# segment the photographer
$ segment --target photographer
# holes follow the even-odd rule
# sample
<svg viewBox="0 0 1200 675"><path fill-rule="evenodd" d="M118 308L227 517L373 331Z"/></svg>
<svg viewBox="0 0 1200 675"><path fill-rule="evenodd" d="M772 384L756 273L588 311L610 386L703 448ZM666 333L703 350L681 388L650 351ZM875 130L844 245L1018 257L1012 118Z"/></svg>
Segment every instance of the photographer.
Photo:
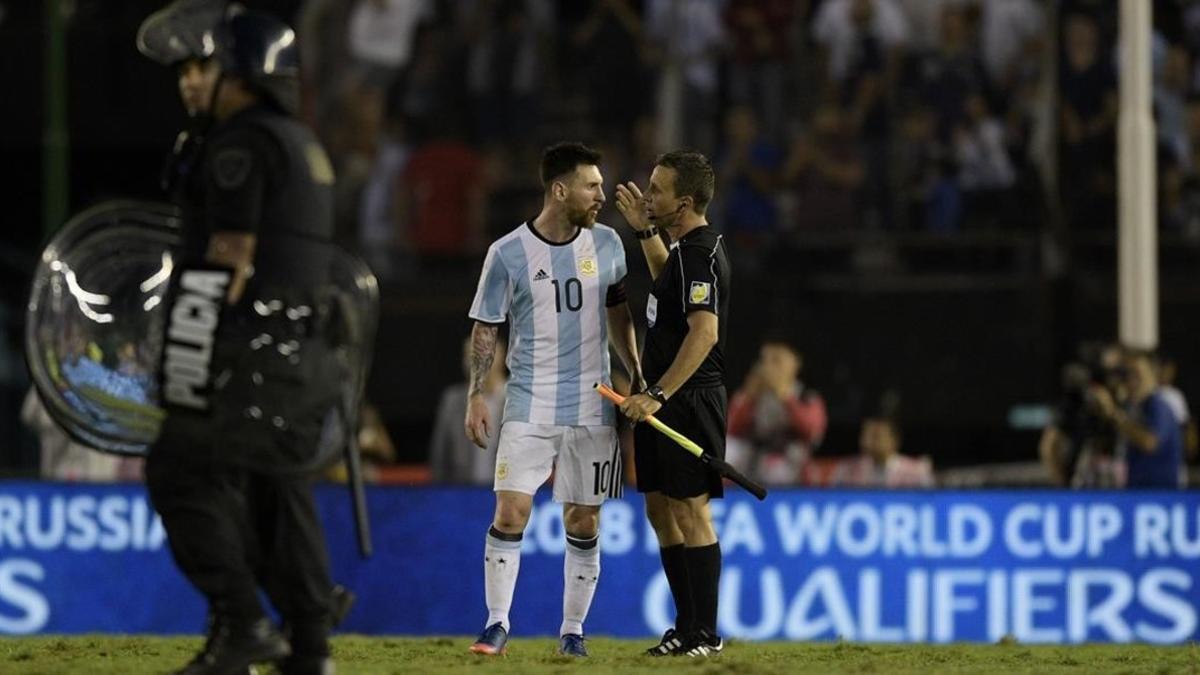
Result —
<svg viewBox="0 0 1200 675"><path fill-rule="evenodd" d="M1120 354L1113 348L1092 348L1081 349L1081 361L1067 364L1062 371L1063 399L1059 405L1054 423L1044 428L1039 445L1040 457L1054 484L1062 487L1085 488L1118 487L1120 472L1115 456L1116 437L1112 425L1088 403L1092 387L1107 387L1117 399L1124 400L1124 387L1119 376Z"/></svg>
<svg viewBox="0 0 1200 675"><path fill-rule="evenodd" d="M1154 354L1138 350L1127 350L1123 358L1124 378L1128 393L1128 402L1124 407L1118 406L1110 391L1104 387L1094 386L1089 390L1089 408L1108 421L1118 437L1117 456L1124 461L1124 486L1131 488L1173 489L1181 487L1183 480L1182 468L1183 442L1180 427L1170 406L1159 390L1158 367Z"/></svg>

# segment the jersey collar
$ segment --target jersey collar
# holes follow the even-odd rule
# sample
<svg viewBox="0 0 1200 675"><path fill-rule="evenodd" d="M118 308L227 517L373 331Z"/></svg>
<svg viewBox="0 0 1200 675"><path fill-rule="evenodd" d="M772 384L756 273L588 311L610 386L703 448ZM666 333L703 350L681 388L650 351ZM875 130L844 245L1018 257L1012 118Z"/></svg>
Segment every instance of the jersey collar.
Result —
<svg viewBox="0 0 1200 675"><path fill-rule="evenodd" d="M566 246L572 244L584 229L580 227L576 227L575 232L568 240L561 242L553 242L545 238L533 225L533 219L529 219L525 224L533 235L542 242L550 246Z"/></svg>

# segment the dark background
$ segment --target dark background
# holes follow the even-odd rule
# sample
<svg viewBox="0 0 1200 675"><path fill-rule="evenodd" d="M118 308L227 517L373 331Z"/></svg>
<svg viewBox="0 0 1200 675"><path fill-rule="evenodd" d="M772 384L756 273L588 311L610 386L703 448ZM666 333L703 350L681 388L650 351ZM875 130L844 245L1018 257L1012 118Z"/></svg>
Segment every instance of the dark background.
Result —
<svg viewBox="0 0 1200 675"><path fill-rule="evenodd" d="M922 233L798 236L764 253L753 265L736 266L729 350L729 385L738 385L756 356L758 342L768 334L788 336L805 352L804 382L822 392L830 405L831 427L823 452L839 454L855 451L859 419L874 409L885 390L901 393L906 453L932 454L936 466L1036 459L1036 431L1011 429L1007 417L1013 405L1056 401L1058 370L1081 340L1116 337L1114 232L1102 230L1063 240L1048 225L987 234L971 233L952 239ZM82 0L75 3L67 34L69 62L70 212L113 197L159 198L157 183L163 157L183 121L172 73L140 56L133 45L136 27L160 2ZM0 232L0 284L6 344L4 392L0 396L0 431L7 440L0 461L12 473L34 467L33 443L14 419L27 384L20 361L21 315L33 263L47 234L42 223L42 139L46 24L42 2L5 2L0 29L0 182L6 203ZM466 317L480 261L430 268L417 277L383 287L383 319L368 394L382 412L404 463L422 461L439 390L460 378L460 346L471 325ZM1162 347L1182 364L1179 386L1186 394L1200 388L1200 342L1195 337L1200 300L1196 245L1166 234L1162 239ZM629 246L634 317L643 316L647 280L637 247ZM292 18L299 2L256 2L250 4ZM1048 251L1067 263L1063 269L1045 259ZM872 264L881 254L890 264Z"/></svg>

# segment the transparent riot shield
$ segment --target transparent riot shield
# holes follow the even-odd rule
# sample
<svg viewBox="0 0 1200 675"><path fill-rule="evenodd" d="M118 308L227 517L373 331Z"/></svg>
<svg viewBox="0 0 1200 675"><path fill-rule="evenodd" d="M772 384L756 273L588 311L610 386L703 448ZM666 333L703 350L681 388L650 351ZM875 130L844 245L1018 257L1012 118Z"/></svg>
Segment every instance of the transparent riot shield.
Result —
<svg viewBox="0 0 1200 675"><path fill-rule="evenodd" d="M143 455L157 437L164 415L158 404L157 370L161 355L165 296L173 265L172 249L180 243L180 222L175 209L161 205L111 201L78 214L63 227L44 250L35 273L27 311L26 356L32 379L50 415L75 439L92 448L109 453Z"/></svg>
<svg viewBox="0 0 1200 675"><path fill-rule="evenodd" d="M102 452L144 456L166 427L186 430L194 436L223 435L233 441L215 444L225 453L212 458L267 471L311 471L333 462L356 435L358 406L368 372L378 317L378 285L364 262L329 243L299 240L247 286L246 297L227 316L220 349L226 356L214 365L211 377L219 409L210 416L190 418L164 403L164 352L178 271L175 250L181 241L179 212L173 207L156 203L108 202L75 216L59 231L43 252L32 286L26 326L26 354L33 381L50 415L75 439ZM302 421L310 426L319 418L319 434L301 434ZM297 274L312 283L296 284Z"/></svg>

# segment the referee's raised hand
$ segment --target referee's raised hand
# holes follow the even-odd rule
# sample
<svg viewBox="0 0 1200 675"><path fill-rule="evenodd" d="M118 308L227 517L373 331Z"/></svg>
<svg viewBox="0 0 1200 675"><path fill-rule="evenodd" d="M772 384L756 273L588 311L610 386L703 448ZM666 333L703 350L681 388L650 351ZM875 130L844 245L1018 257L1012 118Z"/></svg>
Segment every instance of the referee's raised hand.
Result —
<svg viewBox="0 0 1200 675"><path fill-rule="evenodd" d="M630 181L624 184L616 184L616 207L631 228L640 232L650 228L650 223L645 208L642 192L634 182Z"/></svg>

